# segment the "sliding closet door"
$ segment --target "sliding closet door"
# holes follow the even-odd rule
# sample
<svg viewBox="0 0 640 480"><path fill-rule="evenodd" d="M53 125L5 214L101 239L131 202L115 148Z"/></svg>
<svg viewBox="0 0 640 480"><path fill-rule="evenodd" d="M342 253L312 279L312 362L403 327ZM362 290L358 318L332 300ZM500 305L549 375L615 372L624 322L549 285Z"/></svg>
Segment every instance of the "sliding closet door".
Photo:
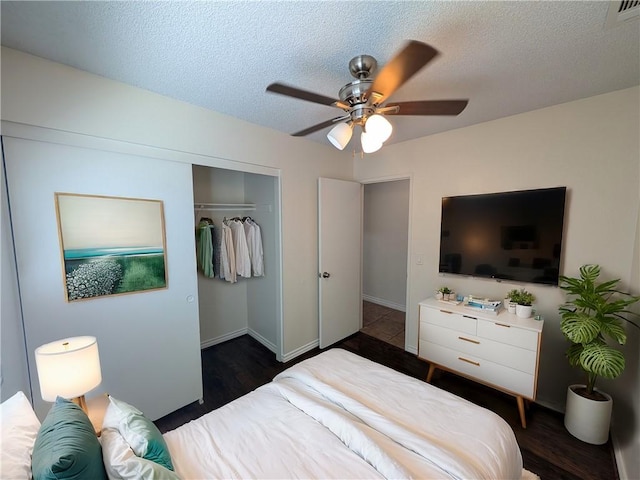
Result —
<svg viewBox="0 0 640 480"><path fill-rule="evenodd" d="M108 392L136 406L153 420L202 398L202 379L199 343L198 307L195 299L197 288L193 234L193 194L189 164L87 148L4 137L7 182L15 242L15 250L34 407L42 419L51 406L40 397L34 350L42 344L69 337L83 335L95 336L98 341L103 383L87 396ZM66 300L62 254L56 214L55 193L69 193L162 201L166 242L167 288L117 295L108 295L70 302ZM126 231L125 222L111 221L113 231Z"/></svg>
<svg viewBox="0 0 640 480"><path fill-rule="evenodd" d="M318 190L319 214L319 335L320 348L324 348L358 331L361 323L361 240L362 190L360 183L324 178L319 178Z"/></svg>

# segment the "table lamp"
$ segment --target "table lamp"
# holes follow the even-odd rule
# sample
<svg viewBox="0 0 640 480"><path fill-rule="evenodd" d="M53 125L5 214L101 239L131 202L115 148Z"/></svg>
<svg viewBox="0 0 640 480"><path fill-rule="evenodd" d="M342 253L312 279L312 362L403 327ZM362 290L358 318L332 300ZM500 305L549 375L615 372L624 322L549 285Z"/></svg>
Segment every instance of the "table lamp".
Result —
<svg viewBox="0 0 640 480"><path fill-rule="evenodd" d="M41 394L44 401L53 402L59 396L71 400L87 412L84 394L98 386L101 382L101 371L97 341L95 337L89 336L80 336L59 340L42 345L35 350L35 356Z"/></svg>

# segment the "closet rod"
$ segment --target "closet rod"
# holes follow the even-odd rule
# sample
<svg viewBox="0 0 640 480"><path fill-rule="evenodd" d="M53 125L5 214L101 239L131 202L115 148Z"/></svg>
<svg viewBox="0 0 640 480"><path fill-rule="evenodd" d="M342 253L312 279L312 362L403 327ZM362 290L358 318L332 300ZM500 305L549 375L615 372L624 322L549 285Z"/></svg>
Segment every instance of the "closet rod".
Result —
<svg viewBox="0 0 640 480"><path fill-rule="evenodd" d="M220 210L218 211L231 210L256 210L256 204L247 204L225 203L199 203L194 205L194 210L208 210L213 211Z"/></svg>

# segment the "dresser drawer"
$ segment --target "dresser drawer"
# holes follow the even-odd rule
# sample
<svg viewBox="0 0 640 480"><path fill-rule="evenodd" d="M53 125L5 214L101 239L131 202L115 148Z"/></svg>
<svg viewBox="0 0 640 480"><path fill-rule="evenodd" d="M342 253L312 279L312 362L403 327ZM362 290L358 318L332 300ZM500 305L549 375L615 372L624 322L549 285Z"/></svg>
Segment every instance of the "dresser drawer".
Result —
<svg viewBox="0 0 640 480"><path fill-rule="evenodd" d="M477 336L466 334L432 324L422 323L420 339L424 340L432 344L436 344L453 350L480 358L533 375L536 369L536 351L523 349Z"/></svg>
<svg viewBox="0 0 640 480"><path fill-rule="evenodd" d="M479 319L477 323L477 335L484 338L494 340L498 342L511 345L536 352L538 348L538 332L503 324L498 321L495 322Z"/></svg>
<svg viewBox="0 0 640 480"><path fill-rule="evenodd" d="M534 398L534 375L523 372L480 358L420 339L419 344L419 351L422 358L491 386L495 386L513 393L529 398Z"/></svg>
<svg viewBox="0 0 640 480"><path fill-rule="evenodd" d="M437 309L426 307L420 307L420 323L425 322L431 324L437 325L473 335L475 335L477 330L477 324L478 320L474 317L451 312L445 309Z"/></svg>

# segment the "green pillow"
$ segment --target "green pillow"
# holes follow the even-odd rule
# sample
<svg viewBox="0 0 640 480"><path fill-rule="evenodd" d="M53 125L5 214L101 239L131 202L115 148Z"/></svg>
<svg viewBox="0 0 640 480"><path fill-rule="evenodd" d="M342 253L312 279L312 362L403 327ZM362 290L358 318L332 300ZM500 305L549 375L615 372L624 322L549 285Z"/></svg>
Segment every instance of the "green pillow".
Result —
<svg viewBox="0 0 640 480"><path fill-rule="evenodd" d="M76 480L93 479L98 480L107 479L102 459L101 447L92 424L83 410L72 402L58 397L46 417L41 426L36 439L32 456L32 474L34 480L54 480L71 479Z"/></svg>
<svg viewBox="0 0 640 480"><path fill-rule="evenodd" d="M103 428L113 428L119 431L136 456L155 462L173 471L174 469L168 448L163 436L153 422L143 415L141 411L125 402L109 396L110 402L104 417Z"/></svg>

